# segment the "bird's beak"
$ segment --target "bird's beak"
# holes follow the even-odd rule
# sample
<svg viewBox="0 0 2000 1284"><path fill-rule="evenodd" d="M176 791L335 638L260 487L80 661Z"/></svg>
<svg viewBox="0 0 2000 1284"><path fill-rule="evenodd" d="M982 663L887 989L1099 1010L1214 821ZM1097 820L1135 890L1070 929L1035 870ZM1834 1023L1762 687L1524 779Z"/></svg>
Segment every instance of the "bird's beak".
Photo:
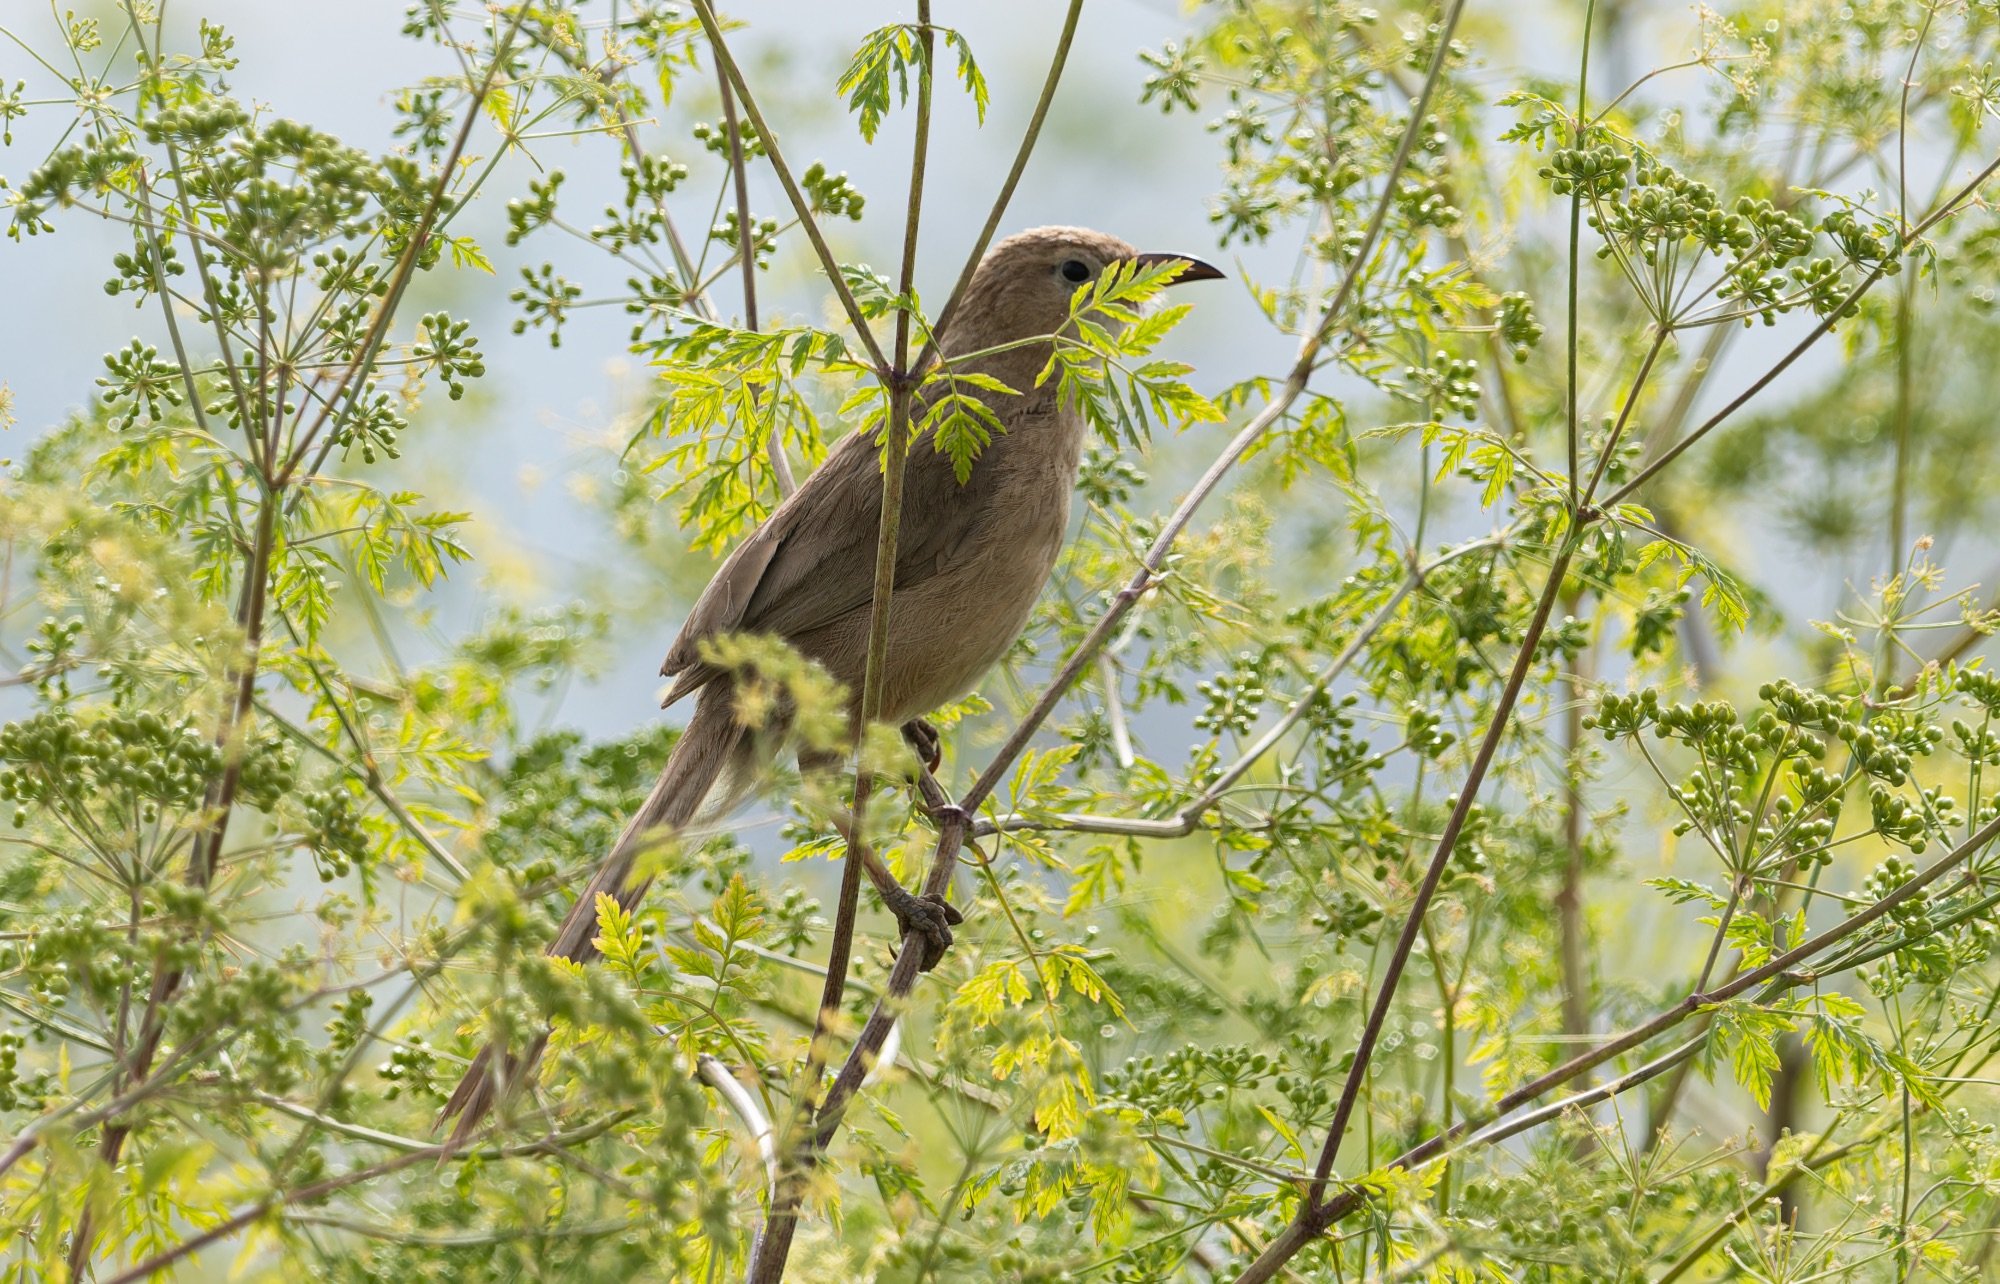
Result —
<svg viewBox="0 0 2000 1284"><path fill-rule="evenodd" d="M1201 260L1183 254L1146 252L1133 255L1133 262L1148 267L1163 264L1181 264L1181 270L1168 284L1176 285L1197 281L1225 279L1225 273Z"/></svg>

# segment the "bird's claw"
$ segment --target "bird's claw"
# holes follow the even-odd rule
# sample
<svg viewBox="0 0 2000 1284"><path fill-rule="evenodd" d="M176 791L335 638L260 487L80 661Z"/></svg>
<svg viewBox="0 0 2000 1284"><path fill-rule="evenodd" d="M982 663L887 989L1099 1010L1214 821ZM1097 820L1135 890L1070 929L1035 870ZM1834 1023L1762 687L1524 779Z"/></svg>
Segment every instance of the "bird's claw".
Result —
<svg viewBox="0 0 2000 1284"><path fill-rule="evenodd" d="M897 920L901 936L906 939L914 933L922 938L922 953L919 970L927 973L940 962L953 942L952 927L963 923L963 915L940 895L928 893L919 897L897 886L884 897L884 903Z"/></svg>
<svg viewBox="0 0 2000 1284"><path fill-rule="evenodd" d="M925 769L932 772L937 771L942 761L941 737L937 729L925 720L918 718L905 723L902 728L902 733Z"/></svg>

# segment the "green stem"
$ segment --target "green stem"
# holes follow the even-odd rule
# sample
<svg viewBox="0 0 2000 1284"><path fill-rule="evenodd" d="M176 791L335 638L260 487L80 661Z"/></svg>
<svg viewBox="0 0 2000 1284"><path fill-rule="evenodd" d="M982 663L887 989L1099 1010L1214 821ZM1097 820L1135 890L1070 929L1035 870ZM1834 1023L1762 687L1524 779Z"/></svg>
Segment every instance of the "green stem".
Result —
<svg viewBox="0 0 2000 1284"><path fill-rule="evenodd" d="M1452 812L1436 844L1387 965L1355 1051L1300 1215L1302 1219L1320 1203L1339 1149L1415 941L1466 820L1511 721L1512 713L1535 661L1538 643L1563 589L1563 580L1576 549L1573 536L1552 561L1542 595L1522 637L1520 648Z"/></svg>
<svg viewBox="0 0 2000 1284"><path fill-rule="evenodd" d="M1064 70L1083 7L1083 0L1070 1L1048 72L1009 171L991 206L986 219L922 351L911 369L922 372L934 355L938 341L958 309L973 276L995 234L1037 142Z"/></svg>
<svg viewBox="0 0 2000 1284"><path fill-rule="evenodd" d="M1567 489L1570 508L1574 512L1579 500L1578 482L1581 428L1578 405L1579 287L1580 276L1579 255L1583 196L1580 190L1572 192L1568 233L1567 310L1566 445L1567 449ZM1575 146L1583 146L1591 36L1596 0L1588 0L1586 7L1577 95Z"/></svg>
<svg viewBox="0 0 2000 1284"><path fill-rule="evenodd" d="M867 753L869 731L881 717L915 384L909 371L911 307L898 308L888 387L890 403L882 466L882 494L865 672L859 712L853 809L832 950L837 966L830 962L804 1077L806 1102L813 1101L832 1021L843 1000L862 862L867 859L865 822L871 782ZM775 1284L782 1280L814 1156L815 1133L807 1128L794 1146L776 1186L762 1235L757 1240L748 1277L752 1284ZM932 115L934 34L929 0L918 0L920 63L911 166L899 284L900 297L912 299Z"/></svg>
<svg viewBox="0 0 2000 1284"><path fill-rule="evenodd" d="M738 236L738 258L741 270L745 329L754 332L759 330L755 255L752 238L745 155L735 109L734 97L726 75L717 80L725 127L730 145L730 163L737 214ZM780 497L790 496L798 487L783 445L782 428L774 422L767 439L766 453Z"/></svg>
<svg viewBox="0 0 2000 1284"><path fill-rule="evenodd" d="M805 195L782 156L776 136L765 119L736 61L729 51L710 0L695 0L695 10L718 64L757 131L765 153L809 239L825 273L861 343L878 371L887 374L894 369L879 345L845 279ZM920 85L928 82L931 69L927 66L920 71Z"/></svg>

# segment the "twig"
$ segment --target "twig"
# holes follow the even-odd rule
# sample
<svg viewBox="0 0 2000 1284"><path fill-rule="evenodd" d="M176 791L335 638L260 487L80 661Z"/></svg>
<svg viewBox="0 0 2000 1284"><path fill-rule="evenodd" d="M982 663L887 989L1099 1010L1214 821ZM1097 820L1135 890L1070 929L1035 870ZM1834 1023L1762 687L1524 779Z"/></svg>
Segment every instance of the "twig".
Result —
<svg viewBox="0 0 2000 1284"><path fill-rule="evenodd" d="M1555 900L1558 919L1562 1033L1573 1038L1587 1037L1592 1016L1588 985L1588 947L1584 892L1585 819L1583 717L1582 687L1589 680L1584 665L1594 659L1594 653L1566 665L1569 687L1564 714L1564 770L1563 825L1565 860L1561 886Z"/></svg>
<svg viewBox="0 0 2000 1284"><path fill-rule="evenodd" d="M730 159L737 213L739 257L741 268L745 329L754 332L759 330L756 278L756 258L750 220L745 154L728 77L718 76L718 86L725 127L730 146ZM768 461L781 497L789 497L798 487L784 448L781 426L774 422L766 444Z"/></svg>
<svg viewBox="0 0 2000 1284"><path fill-rule="evenodd" d="M1947 201L1899 238L1897 245L1802 339L1761 376L1689 434L1668 448L1603 502L1605 508L1621 503L1686 451L1730 417L1778 377L1831 330L1838 321L1848 315L1853 306L1887 274L1888 264L1898 262L1912 243L1953 212L2000 169L2000 158L1994 159Z"/></svg>
<svg viewBox="0 0 2000 1284"><path fill-rule="evenodd" d="M993 238L1035 146L1066 65L1083 6L1083 0L1070 1L1046 77L1013 162L989 210L988 216L934 325L913 370L925 370L949 324L954 317L973 276Z"/></svg>
<svg viewBox="0 0 2000 1284"><path fill-rule="evenodd" d="M886 374L893 368L877 341L813 215L810 203L782 157L775 133L770 128L726 44L710 0L695 0L695 13L706 34L718 64L757 131L766 154L850 322L878 372ZM922 75L927 80L929 72L927 67Z"/></svg>
<svg viewBox="0 0 2000 1284"><path fill-rule="evenodd" d="M862 863L867 862L865 816L872 777L866 761L869 729L881 718L912 410L916 381L908 369L911 343L911 308L903 307L895 314L894 363L887 378L890 406L882 464L882 493L863 687L858 719L854 803L832 951L840 965L831 962L803 1069L799 1099L808 1118L783 1173L775 1180L764 1227L753 1250L749 1281L776 1284L783 1276L811 1164L813 1101L832 1026L842 1003ZM917 0L921 57L898 295L909 299L913 290L930 133L934 82L934 34L929 0ZM718 31L711 31L719 59L724 58ZM803 206L799 213L816 239L817 233ZM745 107L755 112L745 89Z"/></svg>
<svg viewBox="0 0 2000 1284"><path fill-rule="evenodd" d="M1109 651L1099 653L1098 662L1099 680L1105 694L1105 709L1116 762L1120 768L1129 770L1134 765L1135 757L1120 690L1120 675Z"/></svg>
<svg viewBox="0 0 2000 1284"><path fill-rule="evenodd" d="M1578 188L1572 192L1568 236L1568 260L1566 418L1567 495L1572 511L1577 507L1581 428L1578 402L1579 288L1580 274L1578 270L1583 192ZM1578 81L1576 119L1578 127L1571 146L1583 147L1584 140L1590 47L1596 0L1587 0L1581 46L1581 67Z"/></svg>
<svg viewBox="0 0 2000 1284"><path fill-rule="evenodd" d="M745 1126L757 1147L767 1175L767 1188L774 1192L778 1179L777 1156L771 1123L750 1093L745 1090L722 1061L710 1054L704 1053L697 1057L698 1075L720 1094Z"/></svg>
<svg viewBox="0 0 2000 1284"><path fill-rule="evenodd" d="M1412 903L1378 985L1376 1001L1370 1011L1317 1162L1305 1206L1309 1211L1321 1198L1372 1057L1429 904L1452 857L1459 836L1511 720L1512 711L1536 658L1537 645L1562 591L1562 582L1577 546L1574 534L1553 560L1540 601L1524 632L1517 658L1499 698L1479 748Z"/></svg>

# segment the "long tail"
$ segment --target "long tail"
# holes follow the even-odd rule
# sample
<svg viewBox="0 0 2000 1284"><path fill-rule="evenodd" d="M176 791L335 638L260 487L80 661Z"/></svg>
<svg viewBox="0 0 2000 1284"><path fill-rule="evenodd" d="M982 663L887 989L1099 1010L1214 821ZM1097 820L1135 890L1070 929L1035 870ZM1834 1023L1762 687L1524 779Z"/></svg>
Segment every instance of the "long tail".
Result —
<svg viewBox="0 0 2000 1284"><path fill-rule="evenodd" d="M724 814L739 801L755 780L758 754L771 737L753 733L736 721L734 696L727 682L716 682L702 690L693 714L647 799L630 819L609 854L581 892L545 953L584 964L597 957L597 896L610 895L628 912L642 899L651 878L632 878L637 858L666 831L684 830L696 821ZM438 1117L439 1126L456 1115L459 1119L446 1144L446 1153L457 1150L503 1098L533 1073L549 1036L543 1030L517 1055L488 1045L475 1058Z"/></svg>

